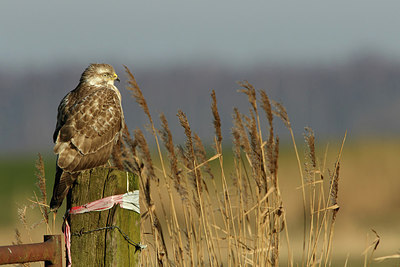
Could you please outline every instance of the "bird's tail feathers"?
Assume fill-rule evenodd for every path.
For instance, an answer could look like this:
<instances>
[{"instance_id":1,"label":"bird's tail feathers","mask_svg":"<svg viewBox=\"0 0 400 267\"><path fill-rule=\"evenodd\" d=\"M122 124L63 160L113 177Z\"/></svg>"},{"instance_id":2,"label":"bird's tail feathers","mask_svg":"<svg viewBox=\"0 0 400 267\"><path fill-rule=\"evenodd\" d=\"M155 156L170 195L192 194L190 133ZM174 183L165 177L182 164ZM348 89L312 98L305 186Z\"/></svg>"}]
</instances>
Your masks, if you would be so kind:
<instances>
[{"instance_id":1,"label":"bird's tail feathers","mask_svg":"<svg viewBox=\"0 0 400 267\"><path fill-rule=\"evenodd\" d=\"M64 171L60 168L57 165L56 169L55 182L53 190L53 195L50 204L50 210L54 212L58 211L57 210L61 205L64 199L67 195L74 182L79 174L80 173L71 173Z\"/></svg>"}]
</instances>

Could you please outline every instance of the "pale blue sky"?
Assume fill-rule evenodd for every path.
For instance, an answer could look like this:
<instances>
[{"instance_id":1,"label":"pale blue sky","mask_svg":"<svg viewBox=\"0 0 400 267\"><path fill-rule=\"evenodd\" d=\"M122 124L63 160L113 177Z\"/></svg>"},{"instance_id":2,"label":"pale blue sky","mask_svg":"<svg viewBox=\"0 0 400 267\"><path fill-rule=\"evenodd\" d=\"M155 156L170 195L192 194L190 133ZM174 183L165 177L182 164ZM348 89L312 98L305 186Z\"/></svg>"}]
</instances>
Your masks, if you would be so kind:
<instances>
[{"instance_id":1,"label":"pale blue sky","mask_svg":"<svg viewBox=\"0 0 400 267\"><path fill-rule=\"evenodd\" d=\"M346 1L298 1L294 0L282 1L163 1L107 1L101 0L79 1L28 1L2 0L0 11L0 67L31 67L34 63L40 66L74 63L84 64L104 61L112 63L139 64L149 67L160 64L170 64L189 63L199 60L215 60L227 63L233 66L250 65L265 61L276 62L327 62L339 60L366 50L374 50L391 57L400 57L399 11L400 1L376 1L368 0Z\"/></svg>"}]
</instances>

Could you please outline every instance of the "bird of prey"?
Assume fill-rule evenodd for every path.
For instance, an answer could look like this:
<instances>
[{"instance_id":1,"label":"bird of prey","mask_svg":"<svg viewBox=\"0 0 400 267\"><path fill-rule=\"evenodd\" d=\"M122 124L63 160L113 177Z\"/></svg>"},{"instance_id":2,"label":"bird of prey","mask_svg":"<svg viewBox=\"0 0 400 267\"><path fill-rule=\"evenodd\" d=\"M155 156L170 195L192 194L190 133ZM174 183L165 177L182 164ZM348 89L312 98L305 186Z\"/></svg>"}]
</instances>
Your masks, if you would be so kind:
<instances>
[{"instance_id":1,"label":"bird of prey","mask_svg":"<svg viewBox=\"0 0 400 267\"><path fill-rule=\"evenodd\" d=\"M122 135L122 130L124 127L124 117L121 102L121 96L119 91L114 84L115 80L119 81L118 77L111 65L105 64L91 64L82 74L79 83L76 88L67 94L59 104L56 127L53 137L53 141L55 142L54 151L57 155L57 162L55 180L52 199L51 198L50 209L55 212L61 205L69 190L81 171L104 165L108 160L112 152L114 146Z\"/></svg>"}]
</instances>

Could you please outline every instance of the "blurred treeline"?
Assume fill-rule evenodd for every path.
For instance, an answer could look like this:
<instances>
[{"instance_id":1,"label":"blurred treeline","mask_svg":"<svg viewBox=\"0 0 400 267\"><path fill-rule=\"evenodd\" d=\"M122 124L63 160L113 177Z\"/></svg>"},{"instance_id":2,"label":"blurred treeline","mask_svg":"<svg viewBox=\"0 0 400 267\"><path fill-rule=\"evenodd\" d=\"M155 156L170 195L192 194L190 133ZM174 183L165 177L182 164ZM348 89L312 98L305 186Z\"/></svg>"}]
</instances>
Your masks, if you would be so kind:
<instances>
[{"instance_id":1,"label":"blurred treeline","mask_svg":"<svg viewBox=\"0 0 400 267\"><path fill-rule=\"evenodd\" d=\"M365 54L352 57L344 62L312 64L275 64L266 62L255 66L239 67L210 61L189 65L166 65L150 68L142 68L133 62L107 62L114 65L122 81L118 86L123 96L123 104L128 127L132 129L143 126L146 120L125 88L125 76L122 64L127 65L133 72L153 112L164 112L171 125L172 130L178 129L175 134L175 138L183 137L183 132L179 129L178 121L175 116L178 109L184 109L198 135L206 141L212 137L211 113L209 112L210 98L210 91L214 89L220 102L219 106L222 123L223 134L228 137L231 127L231 118L233 107L246 108L246 104L236 92L238 88L236 81L248 80L258 88L265 89L272 98L283 103L287 108L293 122L294 131L300 134L304 126L311 126L319 136L336 137L348 129L350 137L360 136L393 135L400 132L400 123L396 123L400 112L400 60L389 59L375 54ZM80 75L86 66L61 65L38 68L30 66L20 70L8 70L5 65L0 67L1 88L0 93L0 154L11 152L51 152L52 144L52 134L55 126L57 107L62 97L77 85Z\"/></svg>"}]
</instances>

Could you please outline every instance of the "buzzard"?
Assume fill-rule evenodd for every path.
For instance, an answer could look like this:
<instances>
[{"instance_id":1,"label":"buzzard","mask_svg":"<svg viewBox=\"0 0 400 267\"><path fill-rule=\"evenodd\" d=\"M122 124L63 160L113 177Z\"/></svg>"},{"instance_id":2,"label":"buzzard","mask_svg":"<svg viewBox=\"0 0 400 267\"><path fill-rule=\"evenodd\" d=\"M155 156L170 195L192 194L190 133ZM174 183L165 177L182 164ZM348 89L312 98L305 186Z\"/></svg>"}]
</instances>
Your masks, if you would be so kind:
<instances>
[{"instance_id":1,"label":"buzzard","mask_svg":"<svg viewBox=\"0 0 400 267\"><path fill-rule=\"evenodd\" d=\"M55 142L54 151L57 155L57 160L55 180L50 207L51 211L56 211L61 205L69 190L81 171L104 165L108 160L112 152L114 146L121 136L124 125L124 117L121 102L121 96L119 91L114 84L115 80L119 81L118 77L111 65L105 64L91 64L82 74L78 86L64 97L59 105L57 119L56 128L53 137L53 141Z\"/></svg>"}]
</instances>

